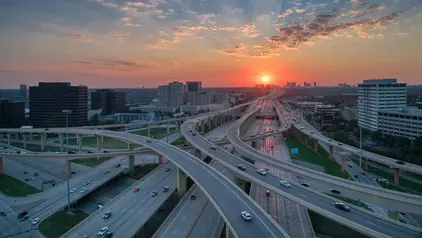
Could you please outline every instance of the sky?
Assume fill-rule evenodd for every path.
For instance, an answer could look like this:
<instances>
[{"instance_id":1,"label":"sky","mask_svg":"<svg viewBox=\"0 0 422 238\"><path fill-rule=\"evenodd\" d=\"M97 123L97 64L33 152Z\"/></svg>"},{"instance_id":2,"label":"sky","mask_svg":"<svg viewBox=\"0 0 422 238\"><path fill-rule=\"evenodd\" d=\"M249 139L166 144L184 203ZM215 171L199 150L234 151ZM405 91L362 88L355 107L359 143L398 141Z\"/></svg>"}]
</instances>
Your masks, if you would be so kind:
<instances>
[{"instance_id":1,"label":"sky","mask_svg":"<svg viewBox=\"0 0 422 238\"><path fill-rule=\"evenodd\" d=\"M201 80L204 87L221 87L252 86L261 82L262 76L268 76L270 84L284 85L287 81L316 83L320 85L336 85L343 82L354 84L370 78L395 78L409 84L422 84L422 1L416 0L200 0L0 0L0 88L16 88L22 83L34 85L41 81L63 81L100 88L153 87L175 81Z\"/></svg>"}]
</instances>

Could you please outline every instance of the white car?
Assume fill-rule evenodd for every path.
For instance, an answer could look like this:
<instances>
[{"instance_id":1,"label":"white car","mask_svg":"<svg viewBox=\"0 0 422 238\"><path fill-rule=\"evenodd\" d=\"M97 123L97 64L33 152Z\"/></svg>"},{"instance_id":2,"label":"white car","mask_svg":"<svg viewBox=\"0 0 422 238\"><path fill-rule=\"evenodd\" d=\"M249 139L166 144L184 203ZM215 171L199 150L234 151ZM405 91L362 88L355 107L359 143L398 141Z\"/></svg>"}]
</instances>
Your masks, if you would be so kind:
<instances>
[{"instance_id":1,"label":"white car","mask_svg":"<svg viewBox=\"0 0 422 238\"><path fill-rule=\"evenodd\" d=\"M252 219L252 215L250 213L246 211L242 211L241 214L242 218L247 221L250 221Z\"/></svg>"},{"instance_id":2,"label":"white car","mask_svg":"<svg viewBox=\"0 0 422 238\"><path fill-rule=\"evenodd\" d=\"M102 228L101 229L99 233L98 231L98 235L100 236L104 236L108 230L108 227L104 227Z\"/></svg>"},{"instance_id":3,"label":"white car","mask_svg":"<svg viewBox=\"0 0 422 238\"><path fill-rule=\"evenodd\" d=\"M156 190L155 192L154 190L151 194L151 196L156 196L157 194Z\"/></svg>"},{"instance_id":4,"label":"white car","mask_svg":"<svg viewBox=\"0 0 422 238\"><path fill-rule=\"evenodd\" d=\"M108 168L105 172L105 174L108 174L110 171Z\"/></svg>"},{"instance_id":5,"label":"white car","mask_svg":"<svg viewBox=\"0 0 422 238\"><path fill-rule=\"evenodd\" d=\"M35 177L32 177L29 179L34 180L35 180Z\"/></svg>"},{"instance_id":6,"label":"white car","mask_svg":"<svg viewBox=\"0 0 422 238\"><path fill-rule=\"evenodd\" d=\"M35 218L32 222L32 225L35 225L39 223L40 219L39 218Z\"/></svg>"},{"instance_id":7,"label":"white car","mask_svg":"<svg viewBox=\"0 0 422 238\"><path fill-rule=\"evenodd\" d=\"M257 170L258 174L259 174L263 176L266 176L267 174L267 172L266 171L262 169L259 169Z\"/></svg>"},{"instance_id":8,"label":"white car","mask_svg":"<svg viewBox=\"0 0 422 238\"><path fill-rule=\"evenodd\" d=\"M72 188L70 191L70 193L72 193L76 191L77 189L76 188Z\"/></svg>"},{"instance_id":9,"label":"white car","mask_svg":"<svg viewBox=\"0 0 422 238\"><path fill-rule=\"evenodd\" d=\"M291 187L290 183L289 183L286 181L282 181L284 180L280 181L280 185L281 185L288 188Z\"/></svg>"},{"instance_id":10,"label":"white car","mask_svg":"<svg viewBox=\"0 0 422 238\"><path fill-rule=\"evenodd\" d=\"M86 188L82 188L84 189L80 190L80 194L82 194L86 192L88 190Z\"/></svg>"}]
</instances>

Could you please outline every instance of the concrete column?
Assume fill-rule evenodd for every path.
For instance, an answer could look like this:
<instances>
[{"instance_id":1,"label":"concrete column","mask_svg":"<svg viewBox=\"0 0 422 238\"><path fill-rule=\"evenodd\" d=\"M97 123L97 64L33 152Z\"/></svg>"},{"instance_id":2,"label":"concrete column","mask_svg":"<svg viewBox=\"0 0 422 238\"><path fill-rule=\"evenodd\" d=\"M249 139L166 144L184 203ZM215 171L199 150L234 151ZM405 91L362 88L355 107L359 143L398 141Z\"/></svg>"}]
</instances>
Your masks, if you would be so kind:
<instances>
[{"instance_id":1,"label":"concrete column","mask_svg":"<svg viewBox=\"0 0 422 238\"><path fill-rule=\"evenodd\" d=\"M27 147L26 135L24 132L22 136L23 136L23 144L25 150Z\"/></svg>"},{"instance_id":2,"label":"concrete column","mask_svg":"<svg viewBox=\"0 0 422 238\"><path fill-rule=\"evenodd\" d=\"M65 174L67 179L70 179L72 175L71 172L71 162L70 160L66 160L65 163Z\"/></svg>"},{"instance_id":3,"label":"concrete column","mask_svg":"<svg viewBox=\"0 0 422 238\"><path fill-rule=\"evenodd\" d=\"M341 153L340 151L341 165L341 171L344 171L345 169L345 164L346 156L348 156L348 153L343 151Z\"/></svg>"},{"instance_id":4,"label":"concrete column","mask_svg":"<svg viewBox=\"0 0 422 238\"><path fill-rule=\"evenodd\" d=\"M233 238L235 237L233 233L230 229L226 223L225 228L225 237L228 238Z\"/></svg>"},{"instance_id":5,"label":"concrete column","mask_svg":"<svg viewBox=\"0 0 422 238\"><path fill-rule=\"evenodd\" d=\"M399 178L400 170L399 168L395 168L394 171L394 182L396 186L400 186L399 185L400 176Z\"/></svg>"},{"instance_id":6,"label":"concrete column","mask_svg":"<svg viewBox=\"0 0 422 238\"><path fill-rule=\"evenodd\" d=\"M304 142L305 145L308 146L308 143L309 137L305 135Z\"/></svg>"},{"instance_id":7,"label":"concrete column","mask_svg":"<svg viewBox=\"0 0 422 238\"><path fill-rule=\"evenodd\" d=\"M368 169L368 159L366 158L364 158L364 170L367 171Z\"/></svg>"},{"instance_id":8,"label":"concrete column","mask_svg":"<svg viewBox=\"0 0 422 238\"><path fill-rule=\"evenodd\" d=\"M328 159L332 159L333 158L334 146L333 145L329 145L329 154Z\"/></svg>"},{"instance_id":9,"label":"concrete column","mask_svg":"<svg viewBox=\"0 0 422 238\"><path fill-rule=\"evenodd\" d=\"M164 155L160 154L158 156L158 163L159 165L163 164L163 156Z\"/></svg>"},{"instance_id":10,"label":"concrete column","mask_svg":"<svg viewBox=\"0 0 422 238\"><path fill-rule=\"evenodd\" d=\"M151 127L150 129L151 125L148 125L148 134L147 134L150 139L151 136Z\"/></svg>"},{"instance_id":11,"label":"concrete column","mask_svg":"<svg viewBox=\"0 0 422 238\"><path fill-rule=\"evenodd\" d=\"M187 176L182 170L178 168L177 175L177 191L179 198L183 197L187 190Z\"/></svg>"},{"instance_id":12,"label":"concrete column","mask_svg":"<svg viewBox=\"0 0 422 238\"><path fill-rule=\"evenodd\" d=\"M103 145L104 141L104 136L101 136L101 142Z\"/></svg>"},{"instance_id":13,"label":"concrete column","mask_svg":"<svg viewBox=\"0 0 422 238\"><path fill-rule=\"evenodd\" d=\"M60 152L63 152L64 150L64 143L63 134L58 134L60 147Z\"/></svg>"},{"instance_id":14,"label":"concrete column","mask_svg":"<svg viewBox=\"0 0 422 238\"><path fill-rule=\"evenodd\" d=\"M318 142L315 138L314 140L314 152L317 153L318 151Z\"/></svg>"},{"instance_id":15,"label":"concrete column","mask_svg":"<svg viewBox=\"0 0 422 238\"><path fill-rule=\"evenodd\" d=\"M201 130L202 133L206 132L205 131L205 124L203 121L201 127L202 127Z\"/></svg>"},{"instance_id":16,"label":"concrete column","mask_svg":"<svg viewBox=\"0 0 422 238\"><path fill-rule=\"evenodd\" d=\"M3 174L4 170L3 172L3 157L0 157L0 174Z\"/></svg>"},{"instance_id":17,"label":"concrete column","mask_svg":"<svg viewBox=\"0 0 422 238\"><path fill-rule=\"evenodd\" d=\"M101 149L100 137L96 137L97 143L97 151L100 151Z\"/></svg>"},{"instance_id":18,"label":"concrete column","mask_svg":"<svg viewBox=\"0 0 422 238\"><path fill-rule=\"evenodd\" d=\"M46 133L42 133L41 135L40 133L41 145L41 151L44 151L45 150L46 140Z\"/></svg>"},{"instance_id":19,"label":"concrete column","mask_svg":"<svg viewBox=\"0 0 422 238\"><path fill-rule=\"evenodd\" d=\"M195 149L194 152L195 157L199 158L200 160L201 158L201 151L199 149Z\"/></svg>"},{"instance_id":20,"label":"concrete column","mask_svg":"<svg viewBox=\"0 0 422 238\"><path fill-rule=\"evenodd\" d=\"M82 150L83 142L83 137L81 135L77 135L78 140L78 144L79 152L83 151Z\"/></svg>"},{"instance_id":21,"label":"concrete column","mask_svg":"<svg viewBox=\"0 0 422 238\"><path fill-rule=\"evenodd\" d=\"M129 155L129 163L128 161L130 172L130 174L132 177L135 173L135 161L134 163L135 156L133 155Z\"/></svg>"},{"instance_id":22,"label":"concrete column","mask_svg":"<svg viewBox=\"0 0 422 238\"><path fill-rule=\"evenodd\" d=\"M255 149L257 148L257 144L256 141L252 141L251 144L252 148L256 148Z\"/></svg>"},{"instance_id":23,"label":"concrete column","mask_svg":"<svg viewBox=\"0 0 422 238\"><path fill-rule=\"evenodd\" d=\"M10 133L7 133L7 140L9 142L7 142L9 146L11 143Z\"/></svg>"}]
</instances>

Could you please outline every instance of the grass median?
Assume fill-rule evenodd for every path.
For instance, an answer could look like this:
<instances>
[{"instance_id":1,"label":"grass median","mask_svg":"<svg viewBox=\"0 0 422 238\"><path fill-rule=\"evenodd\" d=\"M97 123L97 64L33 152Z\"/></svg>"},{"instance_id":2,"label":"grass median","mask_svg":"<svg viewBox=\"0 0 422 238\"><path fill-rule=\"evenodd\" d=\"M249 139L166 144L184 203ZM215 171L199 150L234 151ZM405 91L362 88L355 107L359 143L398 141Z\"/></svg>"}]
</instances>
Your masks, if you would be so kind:
<instances>
[{"instance_id":1,"label":"grass median","mask_svg":"<svg viewBox=\"0 0 422 238\"><path fill-rule=\"evenodd\" d=\"M72 215L68 215L67 211L57 212L41 222L39 226L39 231L47 238L55 238L59 237L85 219L89 215L81 211L77 210L72 212L74 213Z\"/></svg>"},{"instance_id":2,"label":"grass median","mask_svg":"<svg viewBox=\"0 0 422 238\"><path fill-rule=\"evenodd\" d=\"M0 178L0 191L6 195L13 196L24 196L40 192L39 190L29 185L10 176L1 173Z\"/></svg>"},{"instance_id":3,"label":"grass median","mask_svg":"<svg viewBox=\"0 0 422 238\"><path fill-rule=\"evenodd\" d=\"M334 160L328 159L328 154L323 148L319 146L318 153L315 152L311 149L296 140L286 140L286 144L289 149L290 150L297 147L299 151L298 155L292 155L292 159L302 160L309 163L321 166L327 174L338 177L347 179L351 176L345 171L341 171L341 166Z\"/></svg>"}]
</instances>

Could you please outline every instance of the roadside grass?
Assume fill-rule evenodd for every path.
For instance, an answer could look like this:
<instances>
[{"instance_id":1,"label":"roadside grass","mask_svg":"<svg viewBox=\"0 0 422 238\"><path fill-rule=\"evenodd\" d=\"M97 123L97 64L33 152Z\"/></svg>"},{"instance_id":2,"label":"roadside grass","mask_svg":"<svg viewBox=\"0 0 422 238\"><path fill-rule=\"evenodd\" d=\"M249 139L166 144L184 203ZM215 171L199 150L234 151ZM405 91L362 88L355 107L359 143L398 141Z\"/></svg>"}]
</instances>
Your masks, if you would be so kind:
<instances>
[{"instance_id":1,"label":"roadside grass","mask_svg":"<svg viewBox=\"0 0 422 238\"><path fill-rule=\"evenodd\" d=\"M24 196L37 193L41 191L29 185L10 176L4 174L0 174L0 191L6 195L13 196Z\"/></svg>"},{"instance_id":2,"label":"roadside grass","mask_svg":"<svg viewBox=\"0 0 422 238\"><path fill-rule=\"evenodd\" d=\"M39 231L47 238L55 238L59 237L85 219L89 215L79 210L74 210L72 215L68 215L67 211L57 212L41 222L39 226Z\"/></svg>"}]
</instances>

